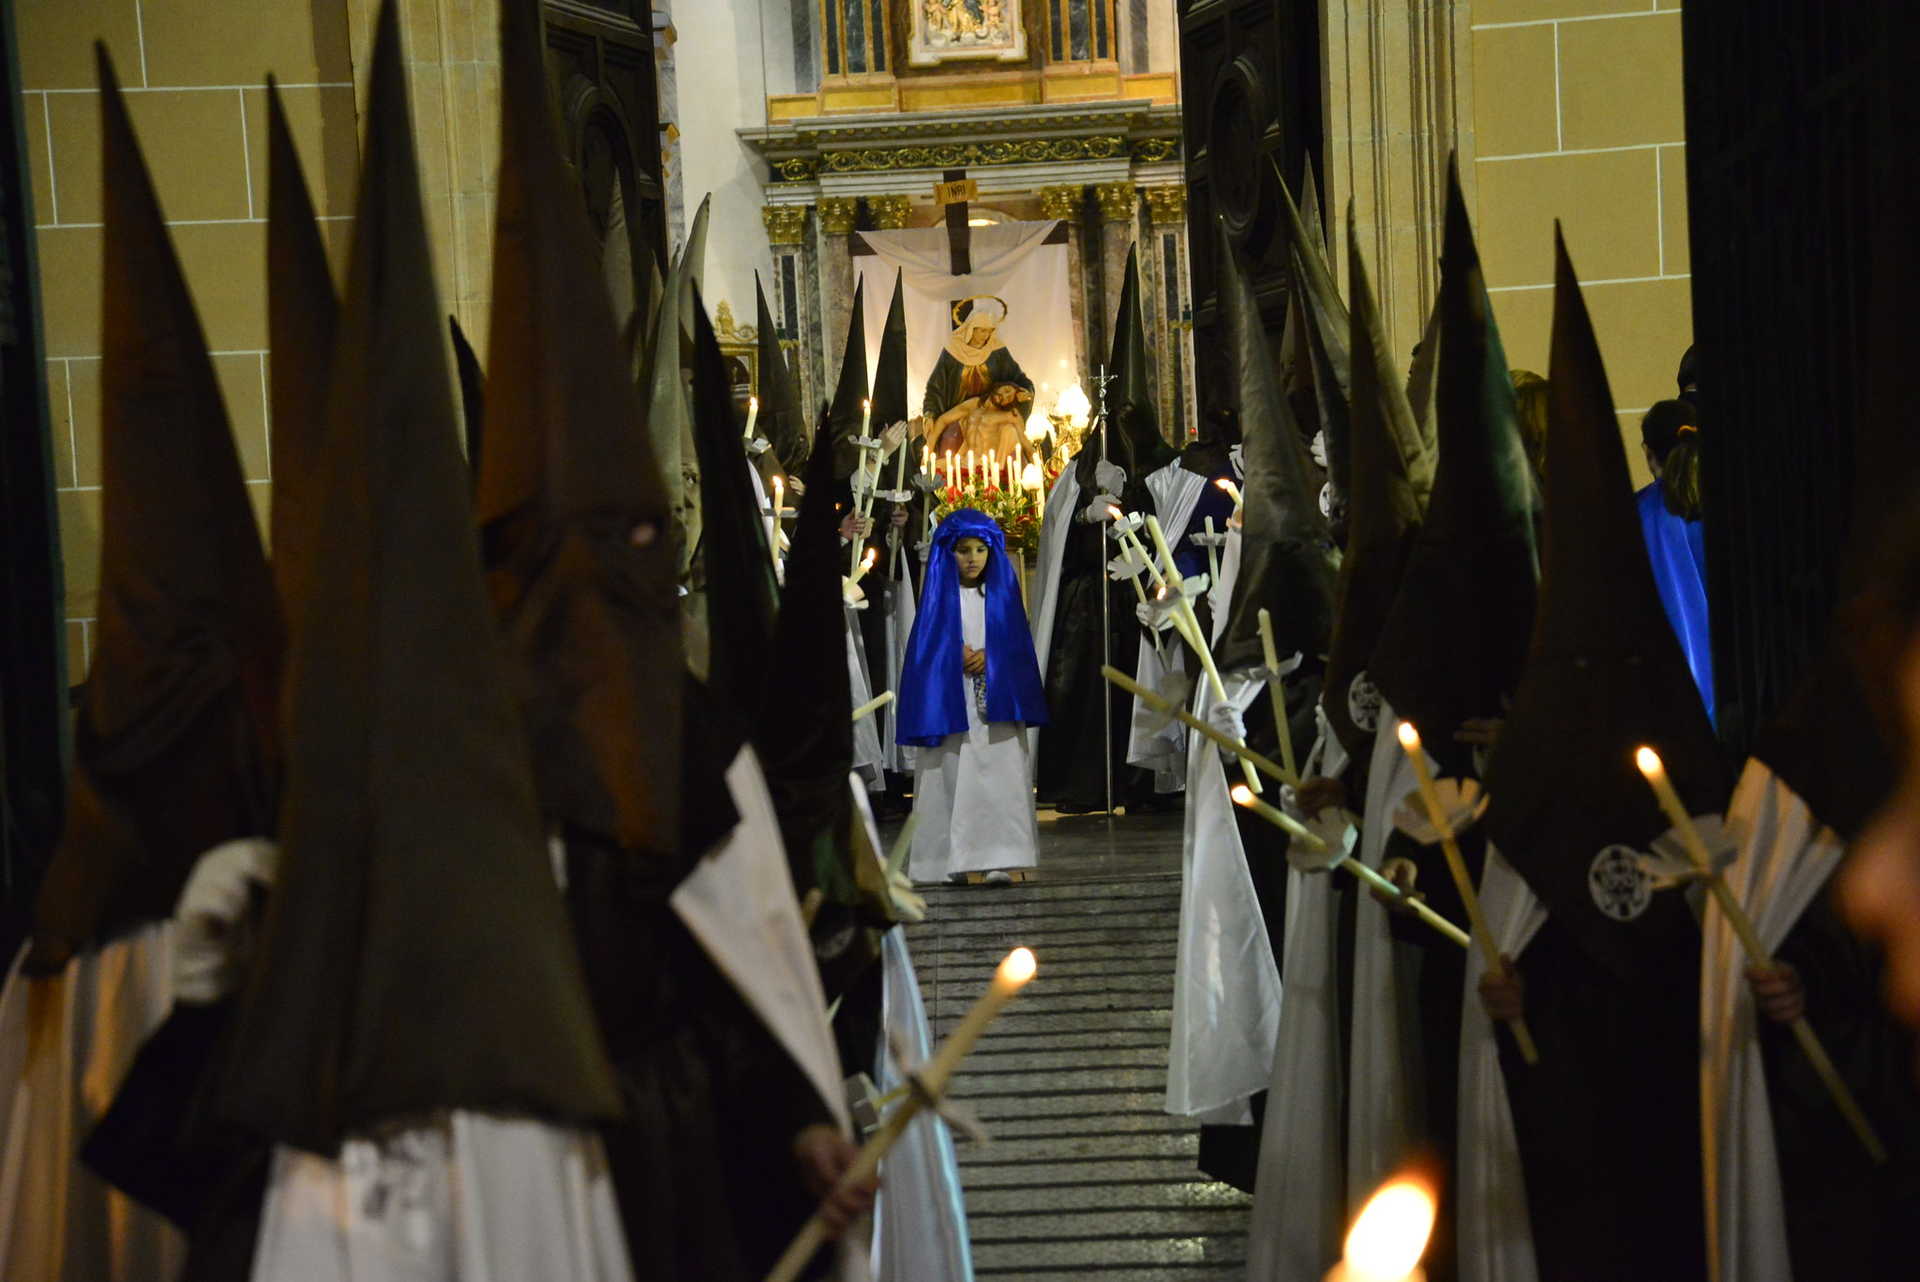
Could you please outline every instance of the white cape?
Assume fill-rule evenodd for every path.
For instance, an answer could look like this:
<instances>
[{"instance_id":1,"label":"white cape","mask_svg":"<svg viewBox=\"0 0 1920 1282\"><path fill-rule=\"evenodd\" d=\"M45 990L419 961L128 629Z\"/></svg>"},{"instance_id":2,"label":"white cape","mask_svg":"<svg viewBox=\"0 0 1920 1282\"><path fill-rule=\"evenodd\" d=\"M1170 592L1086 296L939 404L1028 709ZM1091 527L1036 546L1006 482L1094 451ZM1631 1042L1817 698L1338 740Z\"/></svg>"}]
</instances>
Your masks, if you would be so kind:
<instances>
[{"instance_id":1,"label":"white cape","mask_svg":"<svg viewBox=\"0 0 1920 1282\"><path fill-rule=\"evenodd\" d=\"M1183 848L1183 873L1166 1106L1168 1113L1232 1125L1250 1121L1249 1099L1269 1085L1281 1015L1281 979L1255 893L1218 749L1208 740L1195 736L1190 752ZM1228 675L1228 696L1242 709L1265 689L1264 673ZM1214 698L1210 683L1201 683L1194 695L1194 714L1204 720Z\"/></svg>"},{"instance_id":2,"label":"white cape","mask_svg":"<svg viewBox=\"0 0 1920 1282\"><path fill-rule=\"evenodd\" d=\"M909 561L913 552L902 547L899 576L893 581L886 630L888 667L886 688L896 692L896 698L882 712L884 765L887 770L902 774L911 773L914 767L914 748L897 743L898 696L907 648L917 614L917 606Z\"/></svg>"},{"instance_id":3,"label":"white cape","mask_svg":"<svg viewBox=\"0 0 1920 1282\"><path fill-rule=\"evenodd\" d=\"M853 767L870 790L884 790L884 757L878 715L871 713L853 724ZM851 696L848 714L870 701L873 696L863 635L858 612L849 604L843 607ZM867 608L876 608L869 600Z\"/></svg>"},{"instance_id":4,"label":"white cape","mask_svg":"<svg viewBox=\"0 0 1920 1282\"><path fill-rule=\"evenodd\" d=\"M1756 1038L1757 1008L1746 978L1747 957L1724 914L1710 909L1703 922L1701 989L1701 1078L1705 1176L1711 1276L1729 1282L1791 1282L1783 1198L1763 1060ZM1759 760L1748 761L1729 806L1728 824L1739 845L1735 861L1724 873L1729 889L1751 916L1762 942L1770 951L1777 948L1835 871L1846 850L1843 838L1817 821L1803 800Z\"/></svg>"},{"instance_id":5,"label":"white cape","mask_svg":"<svg viewBox=\"0 0 1920 1282\"><path fill-rule=\"evenodd\" d=\"M112 1101L139 1048L170 1012L170 923L156 923L94 951L79 954L60 975L31 981L22 972L23 946L0 993L0 1278L37 1282L144 1282L175 1277L184 1261L185 1242L168 1221L108 1186L78 1162L77 1152Z\"/></svg>"},{"instance_id":6,"label":"white cape","mask_svg":"<svg viewBox=\"0 0 1920 1282\"><path fill-rule=\"evenodd\" d=\"M1387 909L1364 894L1356 906L1346 1195L1356 1207L1408 1159L1420 1084L1411 1079L1401 1039L1418 995L1403 991ZM1376 872L1382 867L1396 809L1417 785L1412 766L1395 734L1396 719L1390 705L1382 702L1371 761L1357 858Z\"/></svg>"},{"instance_id":7,"label":"white cape","mask_svg":"<svg viewBox=\"0 0 1920 1282\"><path fill-rule=\"evenodd\" d=\"M953 1139L945 1120L925 1111L908 1127L882 1164L874 1217L872 1272L876 1282L972 1282L973 1271L968 1230ZM882 935L882 1034L876 1057L882 1095L896 1089L906 1081L891 1053L896 1044L914 1065L922 1064L932 1055L932 1041L915 969L901 928L895 927Z\"/></svg>"},{"instance_id":8,"label":"white cape","mask_svg":"<svg viewBox=\"0 0 1920 1282\"><path fill-rule=\"evenodd\" d=\"M1072 462L1060 474L1047 498L1047 514L1043 522L1034 576L1030 588L1030 610L1032 638L1043 683L1046 679L1060 584L1060 570L1066 540L1078 515L1079 487Z\"/></svg>"},{"instance_id":9,"label":"white cape","mask_svg":"<svg viewBox=\"0 0 1920 1282\"><path fill-rule=\"evenodd\" d=\"M1286 988L1265 1113L1248 1241L1249 1282L1284 1282L1321 1277L1339 1258L1347 1205L1343 1185L1344 1139L1339 1128L1340 1102L1346 1088L1341 1040L1336 907L1335 872L1312 873L1289 869L1282 971ZM1321 741L1302 769L1302 778L1342 776L1348 764L1346 754L1322 718ZM1356 833L1348 827L1349 851Z\"/></svg>"},{"instance_id":10,"label":"white cape","mask_svg":"<svg viewBox=\"0 0 1920 1282\"><path fill-rule=\"evenodd\" d=\"M1538 1277L1524 1179L1504 1076L1491 1022L1478 996L1478 984L1487 969L1483 952L1477 944L1469 953L1464 983L1459 1070L1457 1253L1461 1282L1537 1282ZM1481 903L1490 933L1501 955L1517 958L1547 919L1546 909L1489 841L1480 891Z\"/></svg>"},{"instance_id":11,"label":"white cape","mask_svg":"<svg viewBox=\"0 0 1920 1282\"><path fill-rule=\"evenodd\" d=\"M1158 715L1136 696L1132 704L1127 764L1154 772L1156 793L1179 792L1185 785L1187 732L1181 724ZM1205 479L1183 468L1177 459L1148 475L1145 482L1163 528L1174 538L1184 529L1206 487ZM1143 628L1136 642L1135 679L1147 688L1183 701L1186 675L1185 653L1175 632L1164 633L1159 652Z\"/></svg>"}]
</instances>

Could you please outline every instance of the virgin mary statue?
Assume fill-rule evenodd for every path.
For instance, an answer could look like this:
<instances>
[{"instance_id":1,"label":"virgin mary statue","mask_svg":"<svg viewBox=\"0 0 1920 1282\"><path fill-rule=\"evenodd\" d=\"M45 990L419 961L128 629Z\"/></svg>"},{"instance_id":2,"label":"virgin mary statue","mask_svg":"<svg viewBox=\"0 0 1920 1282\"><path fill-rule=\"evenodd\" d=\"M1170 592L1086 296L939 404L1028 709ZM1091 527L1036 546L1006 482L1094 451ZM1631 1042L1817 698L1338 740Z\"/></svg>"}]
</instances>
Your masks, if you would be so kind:
<instances>
[{"instance_id":1,"label":"virgin mary statue","mask_svg":"<svg viewBox=\"0 0 1920 1282\"><path fill-rule=\"evenodd\" d=\"M1033 384L997 336L997 328L1007 317L1007 305L999 298L983 296L961 300L953 309L955 326L933 368L925 387L922 414L933 420L968 398L980 398L996 387L1006 383L1019 388L1017 400L1024 406L1032 400Z\"/></svg>"}]
</instances>

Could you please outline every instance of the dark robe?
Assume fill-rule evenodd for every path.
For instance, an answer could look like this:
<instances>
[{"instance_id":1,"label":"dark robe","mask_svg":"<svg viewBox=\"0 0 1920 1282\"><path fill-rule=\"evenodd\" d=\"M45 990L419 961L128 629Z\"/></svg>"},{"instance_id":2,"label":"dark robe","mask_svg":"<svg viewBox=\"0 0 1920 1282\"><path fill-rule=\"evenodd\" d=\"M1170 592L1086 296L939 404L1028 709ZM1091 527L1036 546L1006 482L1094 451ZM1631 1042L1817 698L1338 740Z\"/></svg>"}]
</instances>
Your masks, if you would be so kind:
<instances>
[{"instance_id":1,"label":"dark robe","mask_svg":"<svg viewBox=\"0 0 1920 1282\"><path fill-rule=\"evenodd\" d=\"M922 414L934 418L969 397L984 396L993 386L1003 383L1015 384L1032 394L1034 385L1004 345L993 348L982 365L964 365L949 352L942 350L928 379L924 390Z\"/></svg>"}]
</instances>

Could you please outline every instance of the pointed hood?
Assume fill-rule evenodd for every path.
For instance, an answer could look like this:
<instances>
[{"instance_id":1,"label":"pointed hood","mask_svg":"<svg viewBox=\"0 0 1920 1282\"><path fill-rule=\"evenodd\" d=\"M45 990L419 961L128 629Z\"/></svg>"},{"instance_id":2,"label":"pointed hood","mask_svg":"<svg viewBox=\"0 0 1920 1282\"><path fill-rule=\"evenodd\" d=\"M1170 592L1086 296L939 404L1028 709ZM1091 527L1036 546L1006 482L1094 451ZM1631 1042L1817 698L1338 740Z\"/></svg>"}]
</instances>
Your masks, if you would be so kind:
<instances>
[{"instance_id":1,"label":"pointed hood","mask_svg":"<svg viewBox=\"0 0 1920 1282\"><path fill-rule=\"evenodd\" d=\"M291 631L313 569L308 565L317 516L314 506L324 451L325 406L339 305L314 210L276 85L268 78L268 276L270 468L274 483L270 513L270 551L282 608Z\"/></svg>"},{"instance_id":2,"label":"pointed hood","mask_svg":"<svg viewBox=\"0 0 1920 1282\"><path fill-rule=\"evenodd\" d=\"M1538 580L1537 527L1540 500L1519 434L1507 366L1457 178L1451 170L1440 305L1442 334L1438 362L1438 452L1429 507L1392 609L1368 667L1374 683L1399 716L1415 721L1449 772L1464 773L1466 753L1453 747L1452 732L1468 717L1498 717L1519 681L1531 629Z\"/></svg>"},{"instance_id":3,"label":"pointed hood","mask_svg":"<svg viewBox=\"0 0 1920 1282\"><path fill-rule=\"evenodd\" d=\"M1155 402L1155 362L1146 342L1136 244L1130 246L1121 296L1114 323L1106 373L1113 379L1106 392L1108 415L1115 425L1113 459L1125 469L1130 480L1138 482L1173 459L1178 453L1163 435L1160 415Z\"/></svg>"},{"instance_id":4,"label":"pointed hood","mask_svg":"<svg viewBox=\"0 0 1920 1282\"><path fill-rule=\"evenodd\" d=\"M765 520L755 494L724 357L702 304L695 307L693 343L696 442L699 454L703 538L701 543L709 642L708 687L749 717L757 716L768 684L768 669L778 604Z\"/></svg>"},{"instance_id":5,"label":"pointed hood","mask_svg":"<svg viewBox=\"0 0 1920 1282\"><path fill-rule=\"evenodd\" d=\"M768 440L782 470L797 470L805 460L808 440L798 387L791 372L757 270L755 274L757 319L759 413L756 428L758 434Z\"/></svg>"},{"instance_id":6,"label":"pointed hood","mask_svg":"<svg viewBox=\"0 0 1920 1282\"><path fill-rule=\"evenodd\" d=\"M685 338L691 331L692 277L698 274L704 254L710 197L698 209L687 239L663 287L660 304L652 313L653 334L647 355L644 378L648 432L656 465L672 507L677 572L684 577L699 541L700 525L692 439L692 410L685 377L689 359Z\"/></svg>"},{"instance_id":7,"label":"pointed hood","mask_svg":"<svg viewBox=\"0 0 1920 1282\"><path fill-rule=\"evenodd\" d=\"M520 693L544 812L648 856L680 853L682 806L728 796L718 778L687 787L680 774L683 715L680 683L664 678L684 666L667 493L651 451L637 395L628 379L616 324L598 267L599 246L552 133L537 15L527 0L509 0L502 13L502 139L490 330L490 368L478 508L491 599L521 671Z\"/></svg>"},{"instance_id":8,"label":"pointed hood","mask_svg":"<svg viewBox=\"0 0 1920 1282\"><path fill-rule=\"evenodd\" d=\"M872 422L877 430L906 420L913 415L909 405L907 381L907 336L904 309L903 274L898 271L875 364L872 388Z\"/></svg>"},{"instance_id":9,"label":"pointed hood","mask_svg":"<svg viewBox=\"0 0 1920 1282\"><path fill-rule=\"evenodd\" d=\"M447 318L460 396L466 460L477 487L482 468L483 428L485 417L485 395L486 379L478 357L456 318L450 314Z\"/></svg>"},{"instance_id":10,"label":"pointed hood","mask_svg":"<svg viewBox=\"0 0 1920 1282\"><path fill-rule=\"evenodd\" d=\"M1437 442L1435 405L1438 391L1437 370L1441 336L1439 300L1437 296L1417 348L1410 363L1406 385L1406 397L1423 440L1430 453L1434 450Z\"/></svg>"},{"instance_id":11,"label":"pointed hood","mask_svg":"<svg viewBox=\"0 0 1920 1282\"><path fill-rule=\"evenodd\" d=\"M1310 161L1303 182L1306 214L1296 207L1284 181L1278 182L1289 229L1289 250L1293 286L1299 300L1303 322L1303 344L1313 386L1317 426L1325 442L1332 511L1337 515L1345 513L1350 503L1351 473L1351 376L1348 344L1351 322L1326 255L1326 238L1321 226L1318 196Z\"/></svg>"},{"instance_id":12,"label":"pointed hood","mask_svg":"<svg viewBox=\"0 0 1920 1282\"><path fill-rule=\"evenodd\" d=\"M1271 612L1280 658L1299 652L1310 662L1326 653L1332 625L1336 555L1315 495L1317 486L1303 436L1280 390L1255 297L1221 222L1217 254L1220 307L1236 377L1244 462L1241 567L1234 584L1226 625L1214 653L1221 670L1259 664L1265 657L1257 617L1263 606Z\"/></svg>"},{"instance_id":13,"label":"pointed hood","mask_svg":"<svg viewBox=\"0 0 1920 1282\"><path fill-rule=\"evenodd\" d=\"M273 710L283 646L275 592L206 344L105 48L97 46L103 122L102 522L95 652L78 712L65 828L39 890L29 966L42 973L56 970L76 952L171 915L179 890L199 855L225 839L273 832L279 756Z\"/></svg>"},{"instance_id":14,"label":"pointed hood","mask_svg":"<svg viewBox=\"0 0 1920 1282\"><path fill-rule=\"evenodd\" d=\"M1577 279L1556 228L1556 293L1551 358L1546 560L1528 666L1489 770L1488 834L1558 922L1599 962L1621 976L1670 972L1698 942L1684 895L1656 894L1640 914L1610 915L1599 908L1590 881L1596 856L1613 845L1644 852L1670 825L1633 761L1636 748L1649 744L1660 754L1675 787L1692 814L1718 813L1728 788L1708 717L1660 601L1643 540L1611 393Z\"/></svg>"},{"instance_id":15,"label":"pointed hood","mask_svg":"<svg viewBox=\"0 0 1920 1282\"><path fill-rule=\"evenodd\" d=\"M281 868L247 986L237 1001L221 1111L260 1135L329 1153L345 1132L444 1108L508 1111L583 1122L614 1117L620 1110L549 861L521 726L510 701L512 678L481 584L418 180L394 4L382 6L371 65L361 193L329 388L324 489L304 626L292 637L286 699L289 757L280 828Z\"/></svg>"},{"instance_id":16,"label":"pointed hood","mask_svg":"<svg viewBox=\"0 0 1920 1282\"><path fill-rule=\"evenodd\" d=\"M851 440L860 435L863 400L869 396L864 318L864 283L863 279L856 284L840 369L826 420L821 426L824 435L816 433L815 450L828 446L833 456L833 478L843 481L852 476L858 457Z\"/></svg>"},{"instance_id":17,"label":"pointed hood","mask_svg":"<svg viewBox=\"0 0 1920 1282\"><path fill-rule=\"evenodd\" d=\"M1323 701L1330 723L1354 760L1365 761L1377 725L1354 721L1354 681L1365 677L1365 667L1390 611L1430 496L1434 462L1421 438L1400 385L1354 231L1350 203L1348 248L1353 306L1351 314L1352 392L1352 479L1346 541L1338 583L1336 620L1328 664Z\"/></svg>"},{"instance_id":18,"label":"pointed hood","mask_svg":"<svg viewBox=\"0 0 1920 1282\"><path fill-rule=\"evenodd\" d=\"M841 581L844 557L838 534L832 450L816 448L805 473L805 492L794 525L772 651L784 672L805 674L805 680L776 683L756 729L755 743L779 820L798 893L819 886L837 903L850 901L851 881L843 875L841 853L848 847L851 813L847 782L853 761L852 694L846 655L845 620ZM818 432L831 430L824 420Z\"/></svg>"}]
</instances>

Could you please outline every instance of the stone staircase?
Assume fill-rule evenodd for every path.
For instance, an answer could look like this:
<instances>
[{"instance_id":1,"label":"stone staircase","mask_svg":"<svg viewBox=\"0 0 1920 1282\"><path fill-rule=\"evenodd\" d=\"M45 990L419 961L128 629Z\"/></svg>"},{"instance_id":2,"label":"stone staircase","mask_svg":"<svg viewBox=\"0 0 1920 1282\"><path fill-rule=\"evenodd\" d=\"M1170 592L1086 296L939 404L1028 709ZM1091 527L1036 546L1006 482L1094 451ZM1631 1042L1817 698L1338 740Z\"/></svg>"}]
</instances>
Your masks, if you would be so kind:
<instances>
[{"instance_id":1,"label":"stone staircase","mask_svg":"<svg viewBox=\"0 0 1920 1282\"><path fill-rule=\"evenodd\" d=\"M1178 876L1164 871L1062 877L1043 840L1042 878L1020 887L927 887L928 921L909 930L908 938L936 1041L946 1035L986 985L993 967L1011 947L1025 943L1039 959L1038 978L995 1024L960 1071L953 1093L974 1109L994 1138L985 1146L960 1141L958 1149L977 1277L1035 1282L1096 1277L1113 1282L1203 1282L1243 1278L1248 1197L1197 1172L1197 1128L1163 1112L1180 885Z\"/></svg>"}]
</instances>

